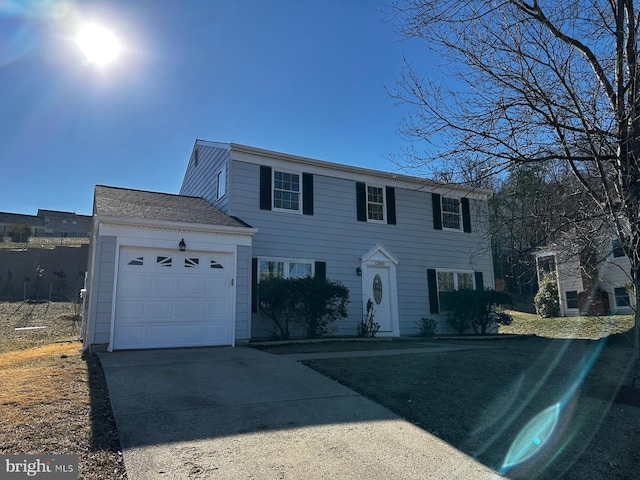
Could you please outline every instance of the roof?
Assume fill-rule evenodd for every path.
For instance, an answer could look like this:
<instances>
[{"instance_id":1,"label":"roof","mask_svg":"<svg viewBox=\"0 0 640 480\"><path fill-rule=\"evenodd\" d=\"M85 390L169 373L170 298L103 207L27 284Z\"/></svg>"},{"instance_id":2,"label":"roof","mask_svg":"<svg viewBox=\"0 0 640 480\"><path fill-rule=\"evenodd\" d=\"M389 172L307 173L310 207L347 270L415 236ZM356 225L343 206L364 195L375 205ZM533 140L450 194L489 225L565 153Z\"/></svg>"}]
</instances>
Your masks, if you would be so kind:
<instances>
[{"instance_id":1,"label":"roof","mask_svg":"<svg viewBox=\"0 0 640 480\"><path fill-rule=\"evenodd\" d=\"M25 214L19 214L4 212L0 212L0 223L13 224L17 224L40 225L44 226L44 220L36 216Z\"/></svg>"},{"instance_id":2,"label":"roof","mask_svg":"<svg viewBox=\"0 0 640 480\"><path fill-rule=\"evenodd\" d=\"M67 219L65 218L74 219L79 219L90 220L92 216L88 215L77 214L74 212L70 212L51 210L42 209L38 209L37 216L40 217L45 217L45 216L54 218L58 218Z\"/></svg>"},{"instance_id":3,"label":"roof","mask_svg":"<svg viewBox=\"0 0 640 480\"><path fill-rule=\"evenodd\" d=\"M402 182L406 184L415 185L415 188L430 188L434 189L457 190L467 194L472 193L482 196L487 197L492 195L492 190L477 187L473 187L455 183L444 183L426 178L360 167L304 157L230 142L219 142L196 139L194 149L199 145L209 146L226 149L230 152L238 152L265 158L270 158L304 165L317 167L329 171L346 173L358 176L366 175Z\"/></svg>"},{"instance_id":4,"label":"roof","mask_svg":"<svg viewBox=\"0 0 640 480\"><path fill-rule=\"evenodd\" d=\"M100 216L162 221L246 228L247 225L227 215L200 197L188 196L97 185L94 194L94 214Z\"/></svg>"}]
</instances>

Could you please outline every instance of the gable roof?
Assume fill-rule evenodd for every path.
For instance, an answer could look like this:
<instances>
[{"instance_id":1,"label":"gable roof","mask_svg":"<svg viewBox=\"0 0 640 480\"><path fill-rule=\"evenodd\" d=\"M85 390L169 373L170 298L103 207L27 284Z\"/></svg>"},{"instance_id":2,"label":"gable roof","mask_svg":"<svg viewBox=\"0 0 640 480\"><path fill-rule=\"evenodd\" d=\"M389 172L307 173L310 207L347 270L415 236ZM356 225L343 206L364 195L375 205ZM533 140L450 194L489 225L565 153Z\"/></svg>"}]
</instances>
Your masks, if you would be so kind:
<instances>
[{"instance_id":1,"label":"gable roof","mask_svg":"<svg viewBox=\"0 0 640 480\"><path fill-rule=\"evenodd\" d=\"M247 225L227 215L200 197L188 196L97 185L94 192L94 215L108 217L125 218L221 226L247 228Z\"/></svg>"},{"instance_id":2,"label":"gable roof","mask_svg":"<svg viewBox=\"0 0 640 480\"><path fill-rule=\"evenodd\" d=\"M492 190L453 183L444 183L422 177L384 171L315 159L229 142L218 142L196 139L192 151L191 158L193 159L199 145L213 147L227 150L230 155L237 154L241 155L241 161L246 161L259 163L266 158L276 161L298 164L308 169L318 169L322 174L342 178L350 178L360 182L367 177L379 179L389 184L396 184L405 188L430 191L446 195L451 192L458 192L458 195L476 197L485 200L493 194Z\"/></svg>"}]
</instances>

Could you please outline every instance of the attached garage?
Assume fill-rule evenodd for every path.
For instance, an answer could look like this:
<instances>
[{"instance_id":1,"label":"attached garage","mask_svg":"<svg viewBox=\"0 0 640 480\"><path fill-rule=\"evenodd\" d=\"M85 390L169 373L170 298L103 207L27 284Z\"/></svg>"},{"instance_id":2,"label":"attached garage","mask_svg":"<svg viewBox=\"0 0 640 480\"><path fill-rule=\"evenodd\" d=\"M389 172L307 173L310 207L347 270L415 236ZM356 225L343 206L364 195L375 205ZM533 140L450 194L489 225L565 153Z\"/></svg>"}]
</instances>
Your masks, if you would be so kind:
<instances>
[{"instance_id":1,"label":"attached garage","mask_svg":"<svg viewBox=\"0 0 640 480\"><path fill-rule=\"evenodd\" d=\"M88 350L107 350L232 345L250 338L250 291L251 239L256 230L222 212L200 198L98 186L95 191L93 235L90 254L85 303L85 322L83 326L83 342Z\"/></svg>"},{"instance_id":2,"label":"attached garage","mask_svg":"<svg viewBox=\"0 0 640 480\"><path fill-rule=\"evenodd\" d=\"M177 347L208 345L233 345L233 326L229 321L234 306L232 300L232 280L233 254L221 252L178 252L170 250L146 249L121 246L118 269L113 349Z\"/></svg>"}]
</instances>

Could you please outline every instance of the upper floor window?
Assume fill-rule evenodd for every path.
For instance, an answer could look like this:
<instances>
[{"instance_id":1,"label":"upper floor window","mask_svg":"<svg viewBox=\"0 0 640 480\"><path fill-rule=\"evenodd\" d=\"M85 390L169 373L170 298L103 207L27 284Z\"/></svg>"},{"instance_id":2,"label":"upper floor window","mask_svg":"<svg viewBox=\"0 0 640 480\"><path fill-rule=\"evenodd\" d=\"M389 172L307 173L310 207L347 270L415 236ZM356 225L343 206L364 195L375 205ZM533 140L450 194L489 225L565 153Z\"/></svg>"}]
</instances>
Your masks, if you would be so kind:
<instances>
[{"instance_id":1,"label":"upper floor window","mask_svg":"<svg viewBox=\"0 0 640 480\"><path fill-rule=\"evenodd\" d=\"M462 231L466 233L471 233L471 212L469 199L465 197L461 198L444 197L436 193L432 193L433 221L434 229L441 230L455 230Z\"/></svg>"},{"instance_id":2,"label":"upper floor window","mask_svg":"<svg viewBox=\"0 0 640 480\"><path fill-rule=\"evenodd\" d=\"M62 225L67 225L67 220L65 219L66 220L62 220Z\"/></svg>"},{"instance_id":3,"label":"upper floor window","mask_svg":"<svg viewBox=\"0 0 640 480\"><path fill-rule=\"evenodd\" d=\"M442 197L442 228L461 230L461 205L460 200L446 197Z\"/></svg>"},{"instance_id":4,"label":"upper floor window","mask_svg":"<svg viewBox=\"0 0 640 480\"><path fill-rule=\"evenodd\" d=\"M73 220L72 223L73 226L76 226L77 225L77 221L75 220Z\"/></svg>"},{"instance_id":5,"label":"upper floor window","mask_svg":"<svg viewBox=\"0 0 640 480\"><path fill-rule=\"evenodd\" d=\"M223 166L217 175L217 199L219 199L223 197L226 193L226 166Z\"/></svg>"},{"instance_id":6,"label":"upper floor window","mask_svg":"<svg viewBox=\"0 0 640 480\"><path fill-rule=\"evenodd\" d=\"M367 219L370 221L384 221L384 212L385 211L384 204L384 191L383 187L367 186Z\"/></svg>"},{"instance_id":7,"label":"upper floor window","mask_svg":"<svg viewBox=\"0 0 640 480\"><path fill-rule=\"evenodd\" d=\"M363 182L356 182L356 210L357 220L363 222L384 223L393 225L396 224L395 187L368 185Z\"/></svg>"},{"instance_id":8,"label":"upper floor window","mask_svg":"<svg viewBox=\"0 0 640 480\"><path fill-rule=\"evenodd\" d=\"M273 208L276 209L299 212L301 204L300 199L301 188L300 187L300 174L278 171L274 171L273 186Z\"/></svg>"}]
</instances>

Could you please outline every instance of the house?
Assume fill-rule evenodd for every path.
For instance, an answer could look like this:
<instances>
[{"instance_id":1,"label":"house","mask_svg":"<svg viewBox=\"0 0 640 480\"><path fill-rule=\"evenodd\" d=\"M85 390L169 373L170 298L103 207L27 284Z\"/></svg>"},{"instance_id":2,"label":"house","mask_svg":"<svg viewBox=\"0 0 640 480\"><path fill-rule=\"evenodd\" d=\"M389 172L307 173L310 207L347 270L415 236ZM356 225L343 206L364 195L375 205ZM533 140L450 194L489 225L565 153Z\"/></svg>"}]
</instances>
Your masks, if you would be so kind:
<instances>
[{"instance_id":1,"label":"house","mask_svg":"<svg viewBox=\"0 0 640 480\"><path fill-rule=\"evenodd\" d=\"M258 287L260 280L271 276L292 277L315 275L342 282L349 290L348 320L336 322L336 335L354 335L370 298L374 301L375 321L380 324L379 337L415 334L422 316L437 319L439 333L449 329L444 312L440 311L439 293L461 288L492 288L494 284L488 226L487 190L444 184L418 178L327 162L236 144L196 140L178 196L100 186L95 190L93 235L88 282L87 320L83 336L86 347L97 349L146 348L197 345L229 345L270 336L271 323L258 309Z\"/></svg>"},{"instance_id":2,"label":"house","mask_svg":"<svg viewBox=\"0 0 640 480\"><path fill-rule=\"evenodd\" d=\"M37 213L37 217L42 219L44 223L44 236L57 237L88 237L91 233L92 217L87 215L80 215L73 212L69 212L39 209Z\"/></svg>"},{"instance_id":3,"label":"house","mask_svg":"<svg viewBox=\"0 0 640 480\"><path fill-rule=\"evenodd\" d=\"M72 212L38 209L37 215L18 214L5 212L0 212L0 239L11 236L15 228L26 225L31 228L31 235L35 237L89 237L91 233L92 217L88 215L80 215Z\"/></svg>"},{"instance_id":4,"label":"house","mask_svg":"<svg viewBox=\"0 0 640 480\"><path fill-rule=\"evenodd\" d=\"M5 212L0 212L0 241L4 239L13 237L14 229L18 227L26 226L30 227L32 236L44 235L44 220L38 216Z\"/></svg>"},{"instance_id":5,"label":"house","mask_svg":"<svg viewBox=\"0 0 640 480\"><path fill-rule=\"evenodd\" d=\"M600 253L599 258L595 265L585 265L576 254L569 253L569 249L558 245L542 248L535 252L538 280L542 278L543 272L551 272L555 274L558 286L558 293L561 316L576 316L584 314L633 314L632 301L626 287L631 280L630 275L631 269L629 259L625 254L617 238L611 239L607 237L599 249Z\"/></svg>"}]
</instances>

